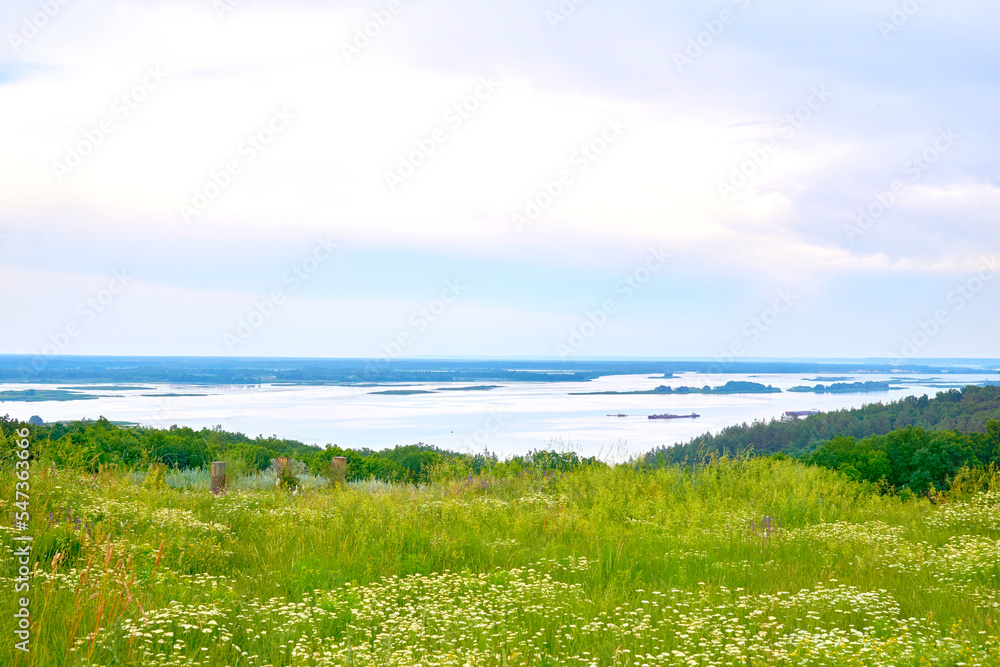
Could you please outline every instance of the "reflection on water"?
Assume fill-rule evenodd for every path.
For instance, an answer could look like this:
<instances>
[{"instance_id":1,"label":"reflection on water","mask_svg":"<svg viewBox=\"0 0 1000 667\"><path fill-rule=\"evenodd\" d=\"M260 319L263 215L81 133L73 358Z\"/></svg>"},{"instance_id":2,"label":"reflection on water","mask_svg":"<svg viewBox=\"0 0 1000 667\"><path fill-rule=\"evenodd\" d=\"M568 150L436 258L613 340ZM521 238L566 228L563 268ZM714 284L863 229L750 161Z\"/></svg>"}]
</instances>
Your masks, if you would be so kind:
<instances>
[{"instance_id":1,"label":"reflection on water","mask_svg":"<svg viewBox=\"0 0 1000 667\"><path fill-rule=\"evenodd\" d=\"M672 386L720 386L731 380L746 380L782 388L808 384L802 374L714 375L687 373L672 379L652 379L645 375L609 376L586 383L513 383L488 391L455 391L409 395L371 395L380 388L313 386L190 387L158 385L151 389L109 391L98 400L64 402L4 403L0 410L24 420L36 413L48 421L103 416L114 421L127 421L161 427L175 424L197 428L220 424L227 430L291 438L314 444L336 443L344 447L377 449L421 442L452 450L479 452L485 448L504 456L553 445L608 459L619 459L663 445L686 441L698 434L757 419L779 418L784 411L816 409L826 411L938 392L944 389L927 385L981 383L986 375L902 376L910 382L886 392L855 394L788 393L735 395L692 395L570 396L569 392L648 390L662 384ZM699 419L649 420L647 415L662 413L686 414L699 413ZM901 377L867 373L855 375L852 381L886 381ZM47 388L42 385L0 385L0 389ZM407 385L408 389L432 390L443 385ZM206 396L177 396L186 393L210 394ZM174 396L142 396L155 393Z\"/></svg>"}]
</instances>

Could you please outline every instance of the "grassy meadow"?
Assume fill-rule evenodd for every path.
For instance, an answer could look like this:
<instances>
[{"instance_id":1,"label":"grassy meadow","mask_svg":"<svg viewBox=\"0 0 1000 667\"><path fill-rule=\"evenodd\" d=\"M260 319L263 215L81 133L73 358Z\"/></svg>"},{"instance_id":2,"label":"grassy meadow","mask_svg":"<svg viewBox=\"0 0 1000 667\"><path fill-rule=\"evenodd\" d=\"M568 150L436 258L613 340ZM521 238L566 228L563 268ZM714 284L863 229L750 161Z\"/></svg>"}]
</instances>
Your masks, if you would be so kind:
<instances>
[{"instance_id":1,"label":"grassy meadow","mask_svg":"<svg viewBox=\"0 0 1000 667\"><path fill-rule=\"evenodd\" d=\"M0 665L228 665L232 666L573 665L1000 665L1000 480L996 474L957 480L950 494L932 499L887 495L833 471L788 460L720 459L702 467L637 470L635 466L593 466L570 472L445 480L422 486L356 483L335 489L313 480L295 492L245 481L220 496L211 495L204 471L149 484L141 474L107 471L93 475L34 465L31 484L35 568L31 580L31 653L15 650L13 612L1 616ZM15 610L15 560L7 547L0 554L2 608ZM9 468L0 472L0 509L13 511L14 475Z\"/></svg>"}]
</instances>

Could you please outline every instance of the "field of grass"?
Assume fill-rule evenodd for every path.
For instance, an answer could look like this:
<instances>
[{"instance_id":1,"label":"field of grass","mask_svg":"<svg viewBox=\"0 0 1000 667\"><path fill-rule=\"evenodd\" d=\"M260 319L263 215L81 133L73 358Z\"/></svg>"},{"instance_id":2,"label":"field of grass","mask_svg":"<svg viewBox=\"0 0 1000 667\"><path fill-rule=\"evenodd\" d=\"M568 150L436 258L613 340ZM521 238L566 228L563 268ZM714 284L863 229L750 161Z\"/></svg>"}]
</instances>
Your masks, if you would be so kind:
<instances>
[{"instance_id":1,"label":"field of grass","mask_svg":"<svg viewBox=\"0 0 1000 667\"><path fill-rule=\"evenodd\" d=\"M250 480L217 497L208 492L207 473L176 474L158 489L142 485L142 474L110 472L87 475L36 465L31 477L32 522L37 568L31 578L31 654L14 649L16 564L9 548L0 552L1 665L382 665L617 665L1000 665L1000 485L995 475L985 492L957 485L951 498L901 500L823 469L783 459L719 460L703 468L638 471L629 466L585 468L572 473L442 482L423 487L362 483L333 490L313 480L295 493ZM10 517L16 492L10 468L0 472L0 508ZM4 521L5 545L13 533Z\"/></svg>"}]
</instances>

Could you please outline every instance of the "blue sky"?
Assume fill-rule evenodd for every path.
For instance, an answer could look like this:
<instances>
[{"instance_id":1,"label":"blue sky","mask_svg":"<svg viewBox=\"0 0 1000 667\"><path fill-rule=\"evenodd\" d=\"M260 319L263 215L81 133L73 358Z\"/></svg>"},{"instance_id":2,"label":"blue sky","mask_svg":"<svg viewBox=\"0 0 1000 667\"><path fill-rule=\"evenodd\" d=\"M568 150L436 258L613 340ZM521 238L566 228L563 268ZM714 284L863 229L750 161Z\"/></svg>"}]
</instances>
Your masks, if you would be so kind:
<instances>
[{"instance_id":1,"label":"blue sky","mask_svg":"<svg viewBox=\"0 0 1000 667\"><path fill-rule=\"evenodd\" d=\"M0 12L0 282L0 353L369 356L381 354L403 335L399 355L716 357L737 346L748 357L996 357L1000 314L1000 169L997 162L1000 49L994 36L1000 8L980 2L619 2L297 2L182 0L170 2L6 2Z\"/></svg>"}]
</instances>

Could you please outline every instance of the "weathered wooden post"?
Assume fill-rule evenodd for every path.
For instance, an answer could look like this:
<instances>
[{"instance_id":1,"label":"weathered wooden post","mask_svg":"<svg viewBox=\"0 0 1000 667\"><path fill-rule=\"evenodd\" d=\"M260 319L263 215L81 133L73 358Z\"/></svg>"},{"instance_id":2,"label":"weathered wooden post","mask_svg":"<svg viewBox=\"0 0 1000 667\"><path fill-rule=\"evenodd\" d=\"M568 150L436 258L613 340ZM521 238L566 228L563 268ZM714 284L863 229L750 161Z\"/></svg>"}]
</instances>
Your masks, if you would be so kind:
<instances>
[{"instance_id":1,"label":"weathered wooden post","mask_svg":"<svg viewBox=\"0 0 1000 667\"><path fill-rule=\"evenodd\" d=\"M346 479L347 459L346 457L335 456L331 460L331 471L330 480L334 487L343 487Z\"/></svg>"},{"instance_id":2,"label":"weathered wooden post","mask_svg":"<svg viewBox=\"0 0 1000 667\"><path fill-rule=\"evenodd\" d=\"M213 462L211 470L211 492L216 495L225 491L226 485L226 462Z\"/></svg>"}]
</instances>

